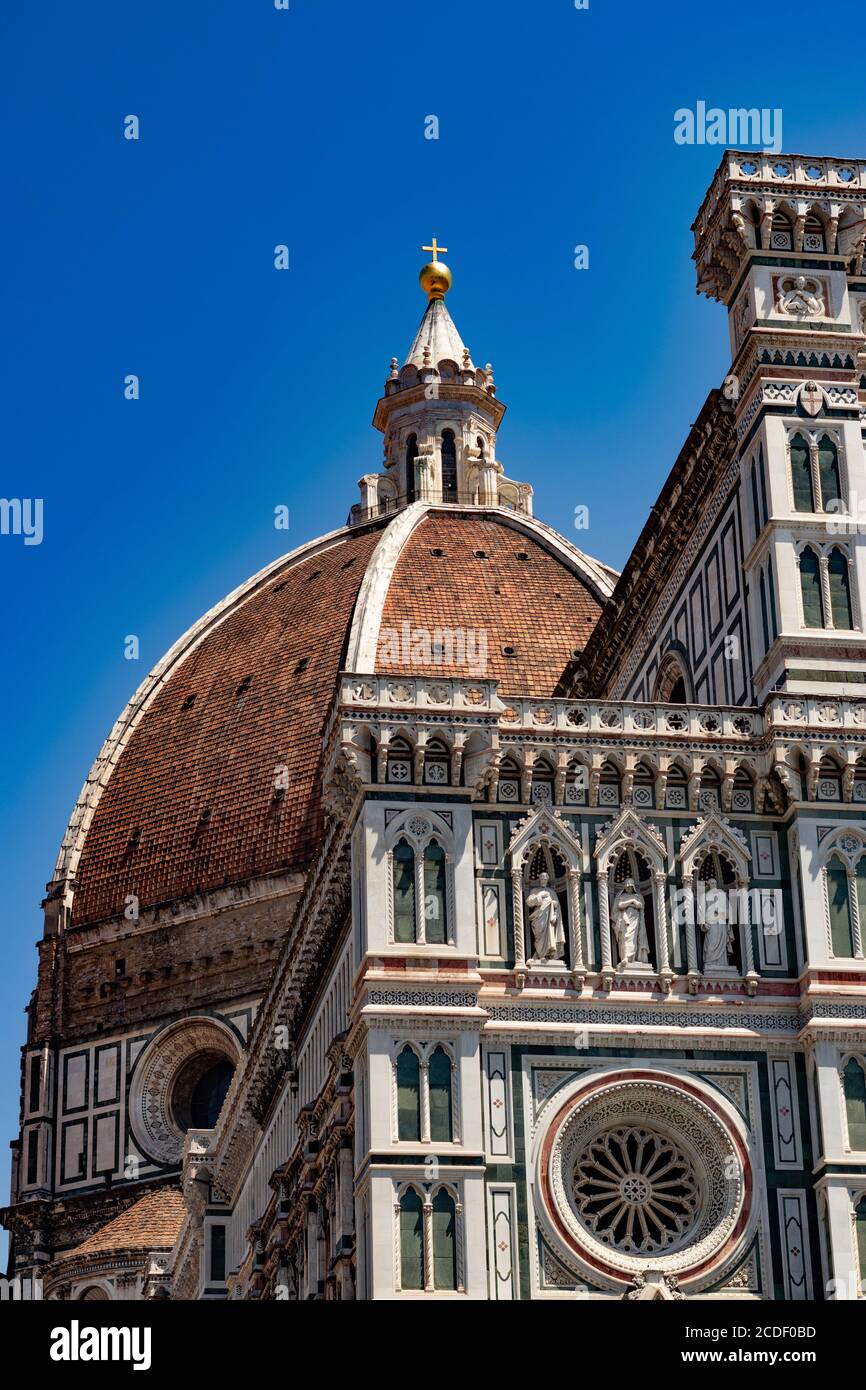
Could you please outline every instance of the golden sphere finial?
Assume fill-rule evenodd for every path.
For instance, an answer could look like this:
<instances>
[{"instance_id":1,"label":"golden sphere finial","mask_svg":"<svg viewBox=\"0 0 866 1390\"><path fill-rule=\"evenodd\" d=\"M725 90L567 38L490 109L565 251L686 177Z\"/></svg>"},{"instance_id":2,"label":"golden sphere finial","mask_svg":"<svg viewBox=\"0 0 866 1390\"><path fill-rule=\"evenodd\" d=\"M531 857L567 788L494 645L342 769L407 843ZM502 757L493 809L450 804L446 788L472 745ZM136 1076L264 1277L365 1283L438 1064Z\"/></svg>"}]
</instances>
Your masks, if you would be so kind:
<instances>
[{"instance_id":1,"label":"golden sphere finial","mask_svg":"<svg viewBox=\"0 0 866 1390\"><path fill-rule=\"evenodd\" d=\"M440 252L447 253L448 248L439 247L434 236L431 246L422 246L422 251L431 251L433 257L431 261L423 266L419 274L420 283L427 294L429 300L444 299L445 295L451 286L452 280L450 269L438 258Z\"/></svg>"}]
</instances>

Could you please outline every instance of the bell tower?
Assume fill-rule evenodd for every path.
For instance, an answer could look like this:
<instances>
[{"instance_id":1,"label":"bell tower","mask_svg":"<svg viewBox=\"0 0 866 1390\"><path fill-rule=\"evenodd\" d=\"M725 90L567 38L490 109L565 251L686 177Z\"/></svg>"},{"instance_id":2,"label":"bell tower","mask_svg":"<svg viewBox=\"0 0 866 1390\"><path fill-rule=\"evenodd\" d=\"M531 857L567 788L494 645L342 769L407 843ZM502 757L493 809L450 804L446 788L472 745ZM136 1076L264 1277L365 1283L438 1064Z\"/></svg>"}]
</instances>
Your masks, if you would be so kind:
<instances>
[{"instance_id":1,"label":"bell tower","mask_svg":"<svg viewBox=\"0 0 866 1390\"><path fill-rule=\"evenodd\" d=\"M828 692L862 696L866 691L866 469L861 434L866 333L866 161L726 151L693 226L699 291L727 305L733 363L722 390L734 406L742 504L744 579L748 597L753 698L761 702L772 689L816 695Z\"/></svg>"},{"instance_id":2,"label":"bell tower","mask_svg":"<svg viewBox=\"0 0 866 1390\"><path fill-rule=\"evenodd\" d=\"M448 251L433 238L431 245L420 248L433 255L418 276L429 301L402 367L395 356L372 422L384 435L383 472L360 479L361 503L352 510L351 521L398 510L415 502L471 506L504 506L531 516L532 487L507 479L496 453L497 432L506 408L497 398L492 366L476 367L444 302L453 280L450 269L439 257Z\"/></svg>"}]
</instances>

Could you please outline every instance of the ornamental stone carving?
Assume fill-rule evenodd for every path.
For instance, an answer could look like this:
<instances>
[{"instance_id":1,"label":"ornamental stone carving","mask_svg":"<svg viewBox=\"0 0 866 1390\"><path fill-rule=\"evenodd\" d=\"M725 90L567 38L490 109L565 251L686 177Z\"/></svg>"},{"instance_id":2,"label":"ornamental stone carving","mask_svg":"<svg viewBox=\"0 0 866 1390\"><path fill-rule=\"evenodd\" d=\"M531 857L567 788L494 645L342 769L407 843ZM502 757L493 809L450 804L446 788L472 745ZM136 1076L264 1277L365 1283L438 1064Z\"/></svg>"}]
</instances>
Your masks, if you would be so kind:
<instances>
[{"instance_id":1,"label":"ornamental stone carving","mask_svg":"<svg viewBox=\"0 0 866 1390\"><path fill-rule=\"evenodd\" d=\"M663 1277L674 1276L686 1294L713 1286L741 1262L755 1224L748 1142L723 1102L689 1079L637 1071L616 1081L602 1075L582 1080L567 1101L553 1096L545 1109L553 1113L536 1146L536 1208L546 1235L558 1257L589 1283L622 1293L652 1271Z\"/></svg>"},{"instance_id":2,"label":"ornamental stone carving","mask_svg":"<svg viewBox=\"0 0 866 1390\"><path fill-rule=\"evenodd\" d=\"M825 317L825 304L823 288L819 280L799 274L782 277L779 282L779 293L777 308L780 313L802 319Z\"/></svg>"}]
</instances>

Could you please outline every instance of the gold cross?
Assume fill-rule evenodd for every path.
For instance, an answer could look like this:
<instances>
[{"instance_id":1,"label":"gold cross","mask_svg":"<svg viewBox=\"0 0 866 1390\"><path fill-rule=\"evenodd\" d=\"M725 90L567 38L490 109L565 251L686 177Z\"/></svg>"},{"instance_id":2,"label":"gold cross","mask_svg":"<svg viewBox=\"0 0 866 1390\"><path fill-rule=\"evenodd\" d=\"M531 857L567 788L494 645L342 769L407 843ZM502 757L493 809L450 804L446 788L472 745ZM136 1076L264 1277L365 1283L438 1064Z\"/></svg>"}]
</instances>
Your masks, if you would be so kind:
<instances>
[{"instance_id":1,"label":"gold cross","mask_svg":"<svg viewBox=\"0 0 866 1390\"><path fill-rule=\"evenodd\" d=\"M448 254L448 248L438 246L435 237L432 237L432 246L422 246L421 250L425 252L429 251L432 252L432 258L435 262L439 257L439 253Z\"/></svg>"}]
</instances>

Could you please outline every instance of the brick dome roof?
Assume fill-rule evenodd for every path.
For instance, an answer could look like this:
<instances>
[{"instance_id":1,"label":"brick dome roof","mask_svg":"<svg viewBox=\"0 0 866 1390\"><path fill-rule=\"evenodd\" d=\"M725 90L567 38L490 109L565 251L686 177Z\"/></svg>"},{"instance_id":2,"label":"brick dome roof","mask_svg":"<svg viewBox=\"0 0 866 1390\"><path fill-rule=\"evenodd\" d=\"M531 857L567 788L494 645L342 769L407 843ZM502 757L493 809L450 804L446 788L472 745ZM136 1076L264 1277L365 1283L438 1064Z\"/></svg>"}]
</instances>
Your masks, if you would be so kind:
<instances>
[{"instance_id":1,"label":"brick dome roof","mask_svg":"<svg viewBox=\"0 0 866 1390\"><path fill-rule=\"evenodd\" d=\"M323 826L318 771L321 734L340 672L406 669L379 658L380 638L387 630L451 628L486 632L487 674L512 694L551 695L574 649L583 647L612 588L612 573L535 520L494 509L414 506L392 516L330 534L277 561L225 599L180 639L145 681L117 722L85 784L62 845L52 889L71 903L73 925L122 914L127 896L135 893L142 908L264 875L307 867ZM278 769L284 769L285 791L274 795ZM468 675L466 669L442 666L441 674Z\"/></svg>"},{"instance_id":2,"label":"brick dome roof","mask_svg":"<svg viewBox=\"0 0 866 1390\"><path fill-rule=\"evenodd\" d=\"M86 1256L93 1257L131 1251L171 1250L180 1231L185 1213L184 1201L180 1190L170 1187L163 1187L144 1195L76 1247L60 1256L60 1260L76 1261Z\"/></svg>"}]
</instances>

